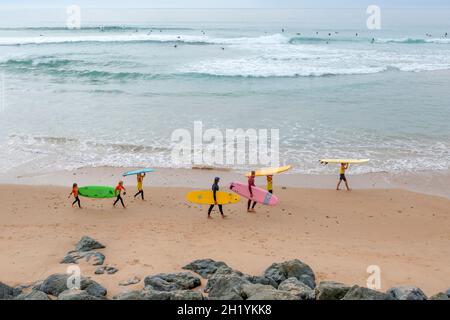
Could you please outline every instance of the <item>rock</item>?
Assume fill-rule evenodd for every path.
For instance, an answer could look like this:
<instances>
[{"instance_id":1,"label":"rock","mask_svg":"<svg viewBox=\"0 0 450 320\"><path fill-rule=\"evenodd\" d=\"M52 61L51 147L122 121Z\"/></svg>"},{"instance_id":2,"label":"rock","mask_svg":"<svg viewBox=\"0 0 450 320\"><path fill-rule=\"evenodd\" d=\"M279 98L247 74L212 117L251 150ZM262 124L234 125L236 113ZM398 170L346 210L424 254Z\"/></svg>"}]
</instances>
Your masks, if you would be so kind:
<instances>
[{"instance_id":1,"label":"rock","mask_svg":"<svg viewBox=\"0 0 450 320\"><path fill-rule=\"evenodd\" d=\"M214 280L212 277L209 281L208 279L208 285L211 280L213 280L213 284L209 285L208 291L210 299L219 300L243 300L242 293L242 288L244 284L251 284L248 280L237 274L233 273L226 275L217 275L217 272L214 276Z\"/></svg>"},{"instance_id":2,"label":"rock","mask_svg":"<svg viewBox=\"0 0 450 320\"><path fill-rule=\"evenodd\" d=\"M86 255L86 261L90 263L90 264L94 266L103 265L105 258L105 257L102 253L96 252L91 252L87 254Z\"/></svg>"},{"instance_id":3,"label":"rock","mask_svg":"<svg viewBox=\"0 0 450 320\"><path fill-rule=\"evenodd\" d=\"M120 293L114 296L113 299L116 300L145 300L144 297L144 295L140 292L142 291L134 290L136 291L124 292Z\"/></svg>"},{"instance_id":4,"label":"rock","mask_svg":"<svg viewBox=\"0 0 450 320\"><path fill-rule=\"evenodd\" d=\"M442 292L440 293L438 293L430 297L430 300L450 300L450 299L446 293Z\"/></svg>"},{"instance_id":5,"label":"rock","mask_svg":"<svg viewBox=\"0 0 450 320\"><path fill-rule=\"evenodd\" d=\"M118 284L121 286L126 286L136 284L140 282L141 280L140 278L135 276L134 278L126 280L127 281L123 281Z\"/></svg>"},{"instance_id":6,"label":"rock","mask_svg":"<svg viewBox=\"0 0 450 320\"><path fill-rule=\"evenodd\" d=\"M119 271L117 268L110 266L102 266L97 268L94 273L98 275L104 274L106 272L108 274L114 274Z\"/></svg>"},{"instance_id":7,"label":"rock","mask_svg":"<svg viewBox=\"0 0 450 320\"><path fill-rule=\"evenodd\" d=\"M370 289L369 288L361 287L360 287L356 285L350 288L350 289L343 298L342 300L392 300L392 297L390 295Z\"/></svg>"},{"instance_id":8,"label":"rock","mask_svg":"<svg viewBox=\"0 0 450 320\"><path fill-rule=\"evenodd\" d=\"M71 275L65 274L53 274L43 281L39 288L39 290L45 293L55 296L59 296L63 292L69 289L67 285L67 282L70 276ZM106 289L96 282L92 280L87 278L81 277L80 282L80 289L87 291L91 295L95 296L100 297L106 296L107 292Z\"/></svg>"},{"instance_id":9,"label":"rock","mask_svg":"<svg viewBox=\"0 0 450 320\"><path fill-rule=\"evenodd\" d=\"M332 281L321 281L316 289L316 299L319 300L341 300L347 293L350 289L351 287L344 284Z\"/></svg>"},{"instance_id":10,"label":"rock","mask_svg":"<svg viewBox=\"0 0 450 320\"><path fill-rule=\"evenodd\" d=\"M278 286L278 290L286 291L297 296L299 299L304 300L314 300L315 298L315 291L302 282L297 279L298 278L292 277L284 281Z\"/></svg>"},{"instance_id":11,"label":"rock","mask_svg":"<svg viewBox=\"0 0 450 320\"><path fill-rule=\"evenodd\" d=\"M450 287L445 293L450 299Z\"/></svg>"},{"instance_id":12,"label":"rock","mask_svg":"<svg viewBox=\"0 0 450 320\"><path fill-rule=\"evenodd\" d=\"M174 291L170 292L171 294L170 300L204 300L204 298L200 291L182 290L176 290L178 291Z\"/></svg>"},{"instance_id":13,"label":"rock","mask_svg":"<svg viewBox=\"0 0 450 320\"><path fill-rule=\"evenodd\" d=\"M69 290L66 290L59 294L58 296L58 300L102 300L98 297L90 295L87 291L83 290L80 290L73 289Z\"/></svg>"},{"instance_id":14,"label":"rock","mask_svg":"<svg viewBox=\"0 0 450 320\"><path fill-rule=\"evenodd\" d=\"M225 263L221 261L217 261L210 259L200 259L194 261L183 267L183 269L188 270L190 270L198 274L203 278L208 278L212 275L221 267L227 267L229 268Z\"/></svg>"},{"instance_id":15,"label":"rock","mask_svg":"<svg viewBox=\"0 0 450 320\"><path fill-rule=\"evenodd\" d=\"M388 290L387 293L389 295L394 299L399 300L427 300L427 297L421 289L417 287L411 286L397 286L399 287L394 287Z\"/></svg>"},{"instance_id":16,"label":"rock","mask_svg":"<svg viewBox=\"0 0 450 320\"><path fill-rule=\"evenodd\" d=\"M274 287L269 285L255 284L242 284L241 295L243 299L250 300L300 300L299 296L290 292L275 289Z\"/></svg>"},{"instance_id":17,"label":"rock","mask_svg":"<svg viewBox=\"0 0 450 320\"><path fill-rule=\"evenodd\" d=\"M149 276L144 279L144 283L146 288L155 290L160 291L164 291L185 290L192 289L201 285L201 279L187 272L182 272L180 273L163 273L151 276Z\"/></svg>"},{"instance_id":18,"label":"rock","mask_svg":"<svg viewBox=\"0 0 450 320\"><path fill-rule=\"evenodd\" d=\"M62 264L76 264L78 259L82 258L80 257L78 257L72 254L68 254L59 262Z\"/></svg>"},{"instance_id":19,"label":"rock","mask_svg":"<svg viewBox=\"0 0 450 320\"><path fill-rule=\"evenodd\" d=\"M82 280L81 288L84 290L89 294L96 297L103 297L107 295L107 291L106 288L105 288L98 283L92 280L88 279L84 285Z\"/></svg>"},{"instance_id":20,"label":"rock","mask_svg":"<svg viewBox=\"0 0 450 320\"><path fill-rule=\"evenodd\" d=\"M273 264L265 270L264 275L267 278L271 279L277 283L278 285L285 280L289 278L294 277L305 284L312 289L316 288L315 287L315 276L313 270L306 264L297 259L292 260L280 263L275 263Z\"/></svg>"},{"instance_id":21,"label":"rock","mask_svg":"<svg viewBox=\"0 0 450 320\"><path fill-rule=\"evenodd\" d=\"M41 291L35 290L33 290L28 293L23 293L14 298L14 300L50 300L50 298L48 296L48 295Z\"/></svg>"},{"instance_id":22,"label":"rock","mask_svg":"<svg viewBox=\"0 0 450 320\"><path fill-rule=\"evenodd\" d=\"M94 274L99 275L104 274L105 272L105 267L99 267L95 270Z\"/></svg>"},{"instance_id":23,"label":"rock","mask_svg":"<svg viewBox=\"0 0 450 320\"><path fill-rule=\"evenodd\" d=\"M239 271L231 269L231 268L227 266L223 266L223 267L218 268L216 272L209 278L205 288L205 292L209 292L210 290L215 284L217 280L224 276L231 275L244 278L244 274Z\"/></svg>"},{"instance_id":24,"label":"rock","mask_svg":"<svg viewBox=\"0 0 450 320\"><path fill-rule=\"evenodd\" d=\"M271 279L267 278L263 276L257 276L245 275L245 277L250 283L257 284L270 285L277 289L278 285L273 279Z\"/></svg>"},{"instance_id":25,"label":"rock","mask_svg":"<svg viewBox=\"0 0 450 320\"><path fill-rule=\"evenodd\" d=\"M79 251L83 252L84 251L91 251L93 250L105 248L105 246L96 240L87 236L83 236L76 246L76 250Z\"/></svg>"},{"instance_id":26,"label":"rock","mask_svg":"<svg viewBox=\"0 0 450 320\"><path fill-rule=\"evenodd\" d=\"M11 299L21 294L21 290L16 288L11 287L1 282L0 283L0 300L4 300Z\"/></svg>"}]
</instances>

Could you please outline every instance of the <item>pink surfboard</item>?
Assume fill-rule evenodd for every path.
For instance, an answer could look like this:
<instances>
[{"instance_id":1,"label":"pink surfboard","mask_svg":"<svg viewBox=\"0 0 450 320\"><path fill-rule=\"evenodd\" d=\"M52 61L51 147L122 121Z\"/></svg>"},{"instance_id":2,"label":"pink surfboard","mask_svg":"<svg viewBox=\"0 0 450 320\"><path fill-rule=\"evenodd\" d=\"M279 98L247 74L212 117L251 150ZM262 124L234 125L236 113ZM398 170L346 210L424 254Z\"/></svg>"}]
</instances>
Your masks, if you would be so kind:
<instances>
[{"instance_id":1,"label":"pink surfboard","mask_svg":"<svg viewBox=\"0 0 450 320\"><path fill-rule=\"evenodd\" d=\"M245 198L250 199L256 202L261 204L273 206L279 202L278 198L267 191L257 187L252 187L253 198L250 197L250 193L247 184L242 183L238 182L232 182L230 185L230 189L239 195Z\"/></svg>"}]
</instances>

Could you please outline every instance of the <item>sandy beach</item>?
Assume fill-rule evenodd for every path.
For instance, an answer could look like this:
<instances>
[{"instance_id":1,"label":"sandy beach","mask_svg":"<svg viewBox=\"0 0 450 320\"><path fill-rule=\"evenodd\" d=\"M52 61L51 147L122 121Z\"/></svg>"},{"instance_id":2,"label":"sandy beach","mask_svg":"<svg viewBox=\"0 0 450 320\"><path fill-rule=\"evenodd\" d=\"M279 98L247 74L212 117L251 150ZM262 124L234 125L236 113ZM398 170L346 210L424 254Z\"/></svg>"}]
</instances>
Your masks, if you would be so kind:
<instances>
[{"instance_id":1,"label":"sandy beach","mask_svg":"<svg viewBox=\"0 0 450 320\"><path fill-rule=\"evenodd\" d=\"M66 173L57 179L32 178L21 184L17 181L0 185L0 199L2 206L0 213L0 281L14 286L43 279L52 273L65 272L68 265L60 264L61 260L85 234L105 244L105 264L119 268L115 275L94 275L95 267L84 262L80 263L82 275L92 278L108 288L108 298L119 292L143 287L143 282L129 287L121 287L117 283L135 276L140 278L161 272L181 271L182 266L196 259L207 258L224 261L232 267L250 274L261 274L270 264L296 258L310 265L316 273L318 280L330 280L365 286L368 275L366 270L369 265L378 265L381 269L382 292L396 285L416 285L429 295L448 289L450 282L450 202L448 198L405 190L388 183L372 186L370 180L354 177L355 186L366 184L366 188L355 189L350 192L333 190L335 177L322 177L322 183L307 188L289 185L289 175L281 175L275 182L275 193L282 201L277 207L257 206L257 213L246 213L246 201L224 207L227 217L223 220L216 211L211 220L206 219L206 207L188 203L184 198L187 192L203 184L207 189L217 171L193 170L187 177L177 174L164 180L158 173L149 176L145 183L146 201L131 199L135 191L134 179L125 180L129 192L125 198L127 209L113 208L111 200L82 199L83 209L71 208L68 196L72 180L76 179L81 185L95 178L88 174L84 176L80 172L98 171L110 185L117 179L116 172L124 170L107 168L95 170L91 168ZM230 172L221 172L228 178L243 176ZM223 179L222 190L226 189L227 179Z\"/></svg>"}]
</instances>

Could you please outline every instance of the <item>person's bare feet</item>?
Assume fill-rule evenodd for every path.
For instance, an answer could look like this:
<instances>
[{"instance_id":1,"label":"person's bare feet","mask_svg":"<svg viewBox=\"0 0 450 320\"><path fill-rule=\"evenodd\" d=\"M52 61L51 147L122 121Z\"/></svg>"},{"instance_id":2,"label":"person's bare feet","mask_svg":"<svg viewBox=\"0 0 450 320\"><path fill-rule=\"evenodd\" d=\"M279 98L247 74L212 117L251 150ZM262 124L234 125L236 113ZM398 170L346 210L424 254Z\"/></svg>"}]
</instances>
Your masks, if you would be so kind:
<instances>
[{"instance_id":1,"label":"person's bare feet","mask_svg":"<svg viewBox=\"0 0 450 320\"><path fill-rule=\"evenodd\" d=\"M209 214L207 217L208 219L212 219L212 218Z\"/></svg>"},{"instance_id":2,"label":"person's bare feet","mask_svg":"<svg viewBox=\"0 0 450 320\"><path fill-rule=\"evenodd\" d=\"M227 216L223 214L222 215L221 214L222 218L226 218Z\"/></svg>"}]
</instances>

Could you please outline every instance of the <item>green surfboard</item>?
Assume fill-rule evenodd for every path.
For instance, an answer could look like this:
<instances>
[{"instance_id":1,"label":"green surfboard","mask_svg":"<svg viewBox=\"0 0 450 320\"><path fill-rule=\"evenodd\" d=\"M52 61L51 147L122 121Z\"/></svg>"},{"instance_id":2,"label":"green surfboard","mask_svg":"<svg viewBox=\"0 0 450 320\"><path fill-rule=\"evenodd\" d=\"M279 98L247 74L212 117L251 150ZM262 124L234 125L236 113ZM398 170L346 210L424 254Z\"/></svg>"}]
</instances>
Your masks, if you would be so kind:
<instances>
[{"instance_id":1,"label":"green surfboard","mask_svg":"<svg viewBox=\"0 0 450 320\"><path fill-rule=\"evenodd\" d=\"M84 187L80 187L78 190L80 196L91 198L112 198L115 196L114 193L114 188L109 186L86 186Z\"/></svg>"}]
</instances>

